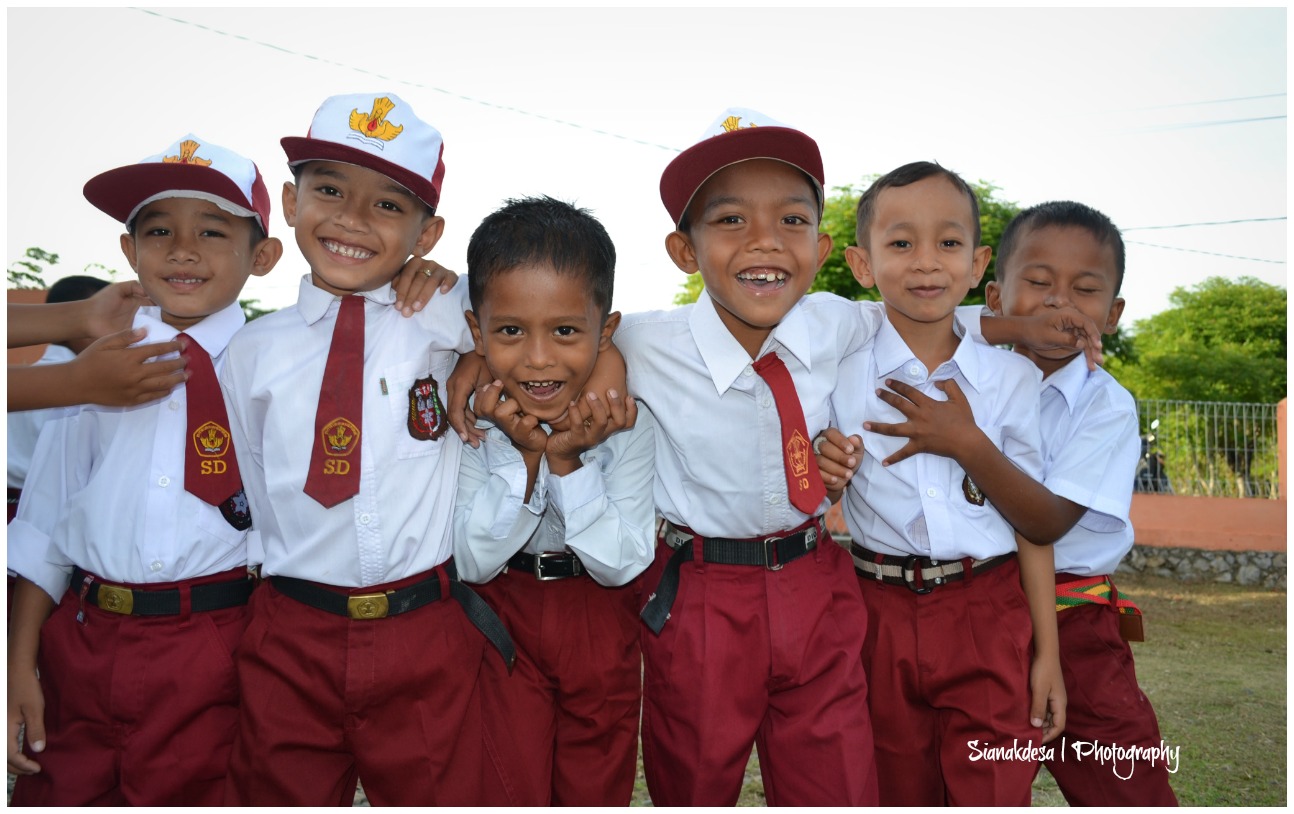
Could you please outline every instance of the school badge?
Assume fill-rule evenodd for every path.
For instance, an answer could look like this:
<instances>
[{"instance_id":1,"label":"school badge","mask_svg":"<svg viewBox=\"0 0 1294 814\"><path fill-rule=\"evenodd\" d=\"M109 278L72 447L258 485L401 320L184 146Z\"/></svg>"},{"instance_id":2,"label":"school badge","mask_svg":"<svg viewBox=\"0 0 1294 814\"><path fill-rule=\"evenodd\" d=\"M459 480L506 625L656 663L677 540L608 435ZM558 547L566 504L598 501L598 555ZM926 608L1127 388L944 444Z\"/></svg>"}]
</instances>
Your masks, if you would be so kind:
<instances>
[{"instance_id":1,"label":"school badge","mask_svg":"<svg viewBox=\"0 0 1294 814\"><path fill-rule=\"evenodd\" d=\"M191 140L185 140L180 145L181 151L179 155L175 156L163 156L163 163L169 163L188 164L200 166L210 166L213 161L195 156L197 149L201 146L198 142Z\"/></svg>"},{"instance_id":2,"label":"school badge","mask_svg":"<svg viewBox=\"0 0 1294 814\"><path fill-rule=\"evenodd\" d=\"M801 490L807 491L809 487L807 476L809 469L809 456L810 444L797 429L792 432L791 438L787 441L785 451L786 460L790 468L790 473L798 479L798 485Z\"/></svg>"},{"instance_id":3,"label":"school badge","mask_svg":"<svg viewBox=\"0 0 1294 814\"><path fill-rule=\"evenodd\" d=\"M437 390L437 384L434 378L429 375L415 381L409 390L408 429L411 436L421 440L435 440L443 436L448 428L446 412Z\"/></svg>"},{"instance_id":4,"label":"school badge","mask_svg":"<svg viewBox=\"0 0 1294 814\"><path fill-rule=\"evenodd\" d=\"M244 491L241 489L221 504L219 508L224 519L228 522L230 526L240 531L248 529L251 525L251 516L249 504Z\"/></svg>"},{"instance_id":5,"label":"school badge","mask_svg":"<svg viewBox=\"0 0 1294 814\"><path fill-rule=\"evenodd\" d=\"M963 479L962 486L963 494L969 503L978 506L983 506L985 503L985 496L967 474Z\"/></svg>"},{"instance_id":6,"label":"school badge","mask_svg":"<svg viewBox=\"0 0 1294 814\"><path fill-rule=\"evenodd\" d=\"M323 426L321 431L325 454L332 457L345 457L358 447L360 431L352 422L344 418L337 418Z\"/></svg>"},{"instance_id":7,"label":"school badge","mask_svg":"<svg viewBox=\"0 0 1294 814\"><path fill-rule=\"evenodd\" d=\"M741 117L734 115L730 115L721 122L721 126L725 132L732 132L741 129L747 129L759 126L753 122L743 127L741 124Z\"/></svg>"},{"instance_id":8,"label":"school badge","mask_svg":"<svg viewBox=\"0 0 1294 814\"><path fill-rule=\"evenodd\" d=\"M396 105L387 97L380 97L374 100L370 113L365 114L356 109L352 110L349 120L349 128L358 135L350 138L359 138L381 149L381 142L389 142L398 136L404 129L402 125L398 126L387 121L386 117Z\"/></svg>"}]
</instances>

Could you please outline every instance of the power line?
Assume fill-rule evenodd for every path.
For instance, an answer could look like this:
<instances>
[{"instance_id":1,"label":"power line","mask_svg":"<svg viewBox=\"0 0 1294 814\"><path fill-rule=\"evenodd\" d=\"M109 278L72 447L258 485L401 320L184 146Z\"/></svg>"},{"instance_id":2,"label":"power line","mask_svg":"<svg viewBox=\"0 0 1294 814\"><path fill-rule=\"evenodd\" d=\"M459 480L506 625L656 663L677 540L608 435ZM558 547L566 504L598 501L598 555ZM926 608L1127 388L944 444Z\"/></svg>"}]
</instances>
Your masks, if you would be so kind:
<instances>
[{"instance_id":1,"label":"power line","mask_svg":"<svg viewBox=\"0 0 1294 814\"><path fill-rule=\"evenodd\" d=\"M1283 221L1288 219L1284 216L1278 217L1240 219L1224 221L1202 222L1167 225L1132 227L1121 228L1122 232L1142 230L1157 230L1185 228L1203 226L1212 226Z\"/></svg>"},{"instance_id":2,"label":"power line","mask_svg":"<svg viewBox=\"0 0 1294 814\"><path fill-rule=\"evenodd\" d=\"M1285 264L1286 261L1240 256L1194 249L1161 245L1139 241L1126 241L1126 243L1134 244L1163 249L1233 259L1272 264Z\"/></svg>"},{"instance_id":3,"label":"power line","mask_svg":"<svg viewBox=\"0 0 1294 814\"><path fill-rule=\"evenodd\" d=\"M1126 133L1140 133L1157 132L1239 124L1281 120L1287 119L1287 115L1276 115L1278 116L1255 117L1235 119L1188 122L1174 124L1150 126L1138 128L1130 128L1120 131Z\"/></svg>"},{"instance_id":4,"label":"power line","mask_svg":"<svg viewBox=\"0 0 1294 814\"><path fill-rule=\"evenodd\" d=\"M1250 101L1265 99L1286 97L1286 92L1219 99L1188 102L1120 109L1112 112L1136 112L1150 110L1171 109L1176 108Z\"/></svg>"},{"instance_id":5,"label":"power line","mask_svg":"<svg viewBox=\"0 0 1294 814\"><path fill-rule=\"evenodd\" d=\"M460 100L497 110L509 112L591 133L676 153L681 152L680 148L661 144L553 117L516 107L499 104L443 88L386 75L353 65L307 53L295 51L272 43L256 40L246 36L213 28L206 25L144 9L134 9L145 14L219 35L239 40L284 54L298 57L352 71L379 79L431 91Z\"/></svg>"}]
</instances>

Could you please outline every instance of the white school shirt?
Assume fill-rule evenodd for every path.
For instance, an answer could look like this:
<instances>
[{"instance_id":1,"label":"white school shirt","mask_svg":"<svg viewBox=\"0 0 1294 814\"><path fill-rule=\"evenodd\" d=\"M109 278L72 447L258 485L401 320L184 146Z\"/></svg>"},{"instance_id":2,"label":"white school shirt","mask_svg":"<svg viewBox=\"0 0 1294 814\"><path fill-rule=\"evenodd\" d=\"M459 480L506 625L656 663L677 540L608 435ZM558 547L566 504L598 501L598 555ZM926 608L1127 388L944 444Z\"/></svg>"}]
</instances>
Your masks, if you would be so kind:
<instances>
[{"instance_id":1,"label":"white school shirt","mask_svg":"<svg viewBox=\"0 0 1294 814\"><path fill-rule=\"evenodd\" d=\"M522 456L505 434L493 424L484 420L477 424L488 432L479 448L464 447L455 512L454 556L461 577L468 582L485 582L497 576L515 553L575 552L588 574L601 585L622 586L644 571L654 561L654 513L652 497L655 421L649 410L640 406L634 427L614 433L602 443L581 454L582 467L562 477L549 473L547 460L542 458L530 502L525 501L527 470Z\"/></svg>"},{"instance_id":2,"label":"white school shirt","mask_svg":"<svg viewBox=\"0 0 1294 814\"><path fill-rule=\"evenodd\" d=\"M474 347L463 313L468 307L464 277L448 295L436 295L422 311L407 319L392 307L396 297L390 285L365 293L365 333L359 494L328 509L303 492L313 447L316 409L341 298L313 285L308 274L302 280L297 304L252 322L233 340L222 376L241 471L251 507L255 532L250 561L262 564L262 575L288 576L340 587L364 587L395 581L430 570L452 556L452 514L462 442L451 428L435 441L414 438L408 430L409 390L416 379L432 375L443 403L444 384L459 355Z\"/></svg>"},{"instance_id":3,"label":"white school shirt","mask_svg":"<svg viewBox=\"0 0 1294 814\"><path fill-rule=\"evenodd\" d=\"M187 388L180 384L166 397L137 407L82 406L49 423L41 434L15 521L8 528L9 567L43 588L57 603L67 588L74 564L110 582L145 584L185 580L247 566L247 533L231 527L218 508L185 491L184 475L187 434ZM228 357L227 345L246 319L236 302L184 331L210 353L217 372ZM179 331L160 321L160 308L140 308L133 325L148 329L147 343L172 341Z\"/></svg>"},{"instance_id":4,"label":"white school shirt","mask_svg":"<svg viewBox=\"0 0 1294 814\"><path fill-rule=\"evenodd\" d=\"M847 436L861 435L865 454L845 493L844 514L853 540L878 553L902 556L919 555L936 560L991 557L1017 550L1013 529L990 502L975 506L964 494L965 470L951 458L921 453L885 468L880 462L903 447L908 439L863 431L862 422L903 423L905 417L875 394L889 378L911 385L937 401L947 397L933 385L940 380L954 379L972 407L976 423L997 448L1033 479L1043 477L1038 401L1041 374L1031 362L1008 351L980 344L967 335L958 316L953 327L961 339L951 359L929 372L886 319L871 345L845 359L840 368L840 386L831 399L836 426Z\"/></svg>"},{"instance_id":5,"label":"white school shirt","mask_svg":"<svg viewBox=\"0 0 1294 814\"><path fill-rule=\"evenodd\" d=\"M1137 409L1133 397L1104 369L1089 371L1081 353L1042 382L1041 419L1044 456L1044 485L1054 493L1088 509L1074 527L1054 544L1056 570L1083 576L1110 575L1134 544L1133 528L1129 518L1135 473L1140 455Z\"/></svg>"},{"instance_id":6,"label":"white school shirt","mask_svg":"<svg viewBox=\"0 0 1294 814\"><path fill-rule=\"evenodd\" d=\"M648 405L657 420L654 496L658 513L674 524L685 526L704 536L739 538L759 537L798 527L809 518L788 502L780 420L770 388L753 370L753 360L721 321L710 297L704 292L695 304L672 310L626 315L614 338L626 361L629 393ZM787 367L798 392L810 440L828 426L830 393L836 388L838 368L844 354L860 348L881 323L881 304L873 302L851 302L833 294L809 294L796 304L766 340L758 356L775 351ZM829 505L825 498L815 513L825 512Z\"/></svg>"},{"instance_id":7,"label":"white school shirt","mask_svg":"<svg viewBox=\"0 0 1294 814\"><path fill-rule=\"evenodd\" d=\"M75 409L66 406L41 409L9 412L7 432L7 487L13 489L22 489L31 465L32 457L39 436L44 425L55 418L69 414ZM64 363L75 359L76 355L70 348L51 343L34 365L42 365Z\"/></svg>"}]
</instances>

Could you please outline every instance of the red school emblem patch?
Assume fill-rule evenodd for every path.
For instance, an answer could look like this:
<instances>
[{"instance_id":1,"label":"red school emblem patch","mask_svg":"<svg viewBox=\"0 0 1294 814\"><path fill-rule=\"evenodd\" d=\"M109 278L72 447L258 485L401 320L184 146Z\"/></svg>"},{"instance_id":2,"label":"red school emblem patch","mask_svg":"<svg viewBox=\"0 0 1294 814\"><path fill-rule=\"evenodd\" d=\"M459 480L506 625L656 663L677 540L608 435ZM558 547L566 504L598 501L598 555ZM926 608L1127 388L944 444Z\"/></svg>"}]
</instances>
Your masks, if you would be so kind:
<instances>
[{"instance_id":1,"label":"red school emblem patch","mask_svg":"<svg viewBox=\"0 0 1294 814\"><path fill-rule=\"evenodd\" d=\"M443 436L448 428L446 412L438 393L436 381L431 375L416 380L410 388L407 426L411 437L423 440L435 440Z\"/></svg>"},{"instance_id":2,"label":"red school emblem patch","mask_svg":"<svg viewBox=\"0 0 1294 814\"><path fill-rule=\"evenodd\" d=\"M358 446L360 431L349 419L339 417L324 425L321 431L325 454L335 457L346 457Z\"/></svg>"},{"instance_id":3,"label":"red school emblem patch","mask_svg":"<svg viewBox=\"0 0 1294 814\"><path fill-rule=\"evenodd\" d=\"M193 432L192 438L197 454L204 458L216 458L223 457L230 446L231 436L227 429L216 422L208 421L202 425Z\"/></svg>"}]
</instances>

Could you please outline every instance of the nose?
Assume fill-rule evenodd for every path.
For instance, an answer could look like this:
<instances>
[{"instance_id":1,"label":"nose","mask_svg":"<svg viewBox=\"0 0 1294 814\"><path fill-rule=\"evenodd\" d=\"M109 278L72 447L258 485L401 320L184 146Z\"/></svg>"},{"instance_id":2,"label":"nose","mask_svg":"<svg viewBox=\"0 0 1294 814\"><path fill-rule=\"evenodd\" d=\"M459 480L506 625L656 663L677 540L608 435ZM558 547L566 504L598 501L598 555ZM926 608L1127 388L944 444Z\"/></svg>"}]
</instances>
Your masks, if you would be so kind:
<instances>
[{"instance_id":1,"label":"nose","mask_svg":"<svg viewBox=\"0 0 1294 814\"><path fill-rule=\"evenodd\" d=\"M941 260L937 247L923 243L918 243L913 254L914 268L918 271L927 273L939 270L941 266Z\"/></svg>"},{"instance_id":2,"label":"nose","mask_svg":"<svg viewBox=\"0 0 1294 814\"><path fill-rule=\"evenodd\" d=\"M196 239L193 235L182 231L177 231L169 245L168 258L169 262L185 263L198 261L198 255Z\"/></svg>"},{"instance_id":3,"label":"nose","mask_svg":"<svg viewBox=\"0 0 1294 814\"><path fill-rule=\"evenodd\" d=\"M336 212L336 222L344 228L350 231L364 231L367 225L366 214L367 204L355 197L351 197L344 200Z\"/></svg>"},{"instance_id":4,"label":"nose","mask_svg":"<svg viewBox=\"0 0 1294 814\"><path fill-rule=\"evenodd\" d=\"M776 224L761 218L752 218L748 226L748 246L751 250L760 251L774 251L782 248L781 235Z\"/></svg>"},{"instance_id":5,"label":"nose","mask_svg":"<svg viewBox=\"0 0 1294 814\"><path fill-rule=\"evenodd\" d=\"M1044 303L1047 307L1056 308L1060 308L1069 306L1070 302L1067 296L1063 293L1051 293L1045 298Z\"/></svg>"},{"instance_id":6,"label":"nose","mask_svg":"<svg viewBox=\"0 0 1294 814\"><path fill-rule=\"evenodd\" d=\"M525 349L525 359L528 367L535 370L540 370L552 366L553 362L550 344L544 335L531 335L528 339Z\"/></svg>"}]
</instances>

